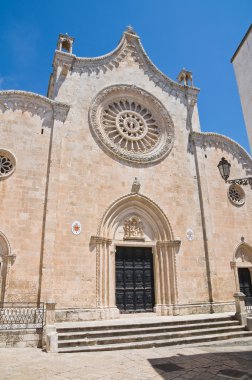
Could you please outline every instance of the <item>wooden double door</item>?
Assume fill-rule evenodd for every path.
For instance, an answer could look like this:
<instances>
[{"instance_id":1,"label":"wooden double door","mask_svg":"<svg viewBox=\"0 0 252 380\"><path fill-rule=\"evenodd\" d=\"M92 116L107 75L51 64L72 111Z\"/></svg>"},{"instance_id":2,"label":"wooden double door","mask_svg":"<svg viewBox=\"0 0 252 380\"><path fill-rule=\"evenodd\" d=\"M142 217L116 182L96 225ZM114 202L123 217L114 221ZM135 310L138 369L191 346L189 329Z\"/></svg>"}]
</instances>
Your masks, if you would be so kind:
<instances>
[{"instance_id":1,"label":"wooden double door","mask_svg":"<svg viewBox=\"0 0 252 380\"><path fill-rule=\"evenodd\" d=\"M148 247L117 247L116 252L116 304L120 311L125 313L136 312L148 312L153 311L154 303L154 287L153 264L153 260L152 249Z\"/></svg>"},{"instance_id":2,"label":"wooden double door","mask_svg":"<svg viewBox=\"0 0 252 380\"><path fill-rule=\"evenodd\" d=\"M252 284L251 279L250 272L248 268L238 268L238 275L239 279L240 291L246 295L245 304L250 305L252 305Z\"/></svg>"}]
</instances>

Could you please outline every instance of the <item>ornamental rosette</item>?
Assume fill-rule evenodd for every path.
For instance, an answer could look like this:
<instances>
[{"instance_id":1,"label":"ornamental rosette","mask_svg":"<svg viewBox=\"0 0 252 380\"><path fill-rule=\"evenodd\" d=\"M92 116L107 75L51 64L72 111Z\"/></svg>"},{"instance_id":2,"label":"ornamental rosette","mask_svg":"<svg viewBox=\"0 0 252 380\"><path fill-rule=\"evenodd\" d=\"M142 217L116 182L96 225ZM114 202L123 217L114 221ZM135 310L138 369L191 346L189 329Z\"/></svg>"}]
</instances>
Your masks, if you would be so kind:
<instances>
[{"instance_id":1,"label":"ornamental rosette","mask_svg":"<svg viewBox=\"0 0 252 380\"><path fill-rule=\"evenodd\" d=\"M174 126L171 118L167 110L157 98L145 91L134 86L126 85L115 85L104 89L94 98L91 104L89 112L89 118L91 130L95 138L107 152L111 153L126 161L144 164L144 163L155 162L159 161L169 154L172 148L174 141Z\"/></svg>"},{"instance_id":2,"label":"ornamental rosette","mask_svg":"<svg viewBox=\"0 0 252 380\"><path fill-rule=\"evenodd\" d=\"M16 165L16 160L13 154L10 152L4 149L1 149L0 147L0 180L6 179L7 178L14 172Z\"/></svg>"}]
</instances>

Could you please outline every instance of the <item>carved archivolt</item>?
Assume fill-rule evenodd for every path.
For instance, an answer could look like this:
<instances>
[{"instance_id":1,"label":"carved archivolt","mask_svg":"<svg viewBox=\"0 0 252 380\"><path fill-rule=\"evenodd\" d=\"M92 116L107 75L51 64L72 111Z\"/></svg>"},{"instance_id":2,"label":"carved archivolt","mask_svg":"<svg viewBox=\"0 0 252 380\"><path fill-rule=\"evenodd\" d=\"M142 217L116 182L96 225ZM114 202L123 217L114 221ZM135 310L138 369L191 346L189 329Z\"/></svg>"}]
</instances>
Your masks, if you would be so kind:
<instances>
[{"instance_id":1,"label":"carved archivolt","mask_svg":"<svg viewBox=\"0 0 252 380\"><path fill-rule=\"evenodd\" d=\"M68 113L70 106L64 103L58 102L40 95L34 93L22 91L0 91L0 109L3 112L7 110L21 110L24 112L29 112L33 115L38 115L42 119L48 121L53 117L55 119L64 122Z\"/></svg>"},{"instance_id":2,"label":"carved archivolt","mask_svg":"<svg viewBox=\"0 0 252 380\"><path fill-rule=\"evenodd\" d=\"M169 153L173 145L174 139L174 126L171 117L160 101L150 94L143 90L134 86L126 85L117 85L108 87L101 91L92 102L89 113L89 117L91 129L94 135L103 146L111 153L118 156L126 161L144 163L159 161Z\"/></svg>"},{"instance_id":3,"label":"carved archivolt","mask_svg":"<svg viewBox=\"0 0 252 380\"><path fill-rule=\"evenodd\" d=\"M241 243L236 250L234 257L234 262L239 263L246 263L251 265L252 263L252 249L248 244L244 243Z\"/></svg>"},{"instance_id":4,"label":"carved archivolt","mask_svg":"<svg viewBox=\"0 0 252 380\"><path fill-rule=\"evenodd\" d=\"M111 204L105 212L99 224L97 231L97 236L102 237L106 239L113 239L116 227L115 222L122 213L130 209L134 210L138 210L140 216L144 211L145 215L145 218L152 227L154 235L154 239L157 241L174 241L173 232L170 224L165 214L155 202L149 198L141 194L134 193L133 195L132 193L121 197Z\"/></svg>"}]
</instances>

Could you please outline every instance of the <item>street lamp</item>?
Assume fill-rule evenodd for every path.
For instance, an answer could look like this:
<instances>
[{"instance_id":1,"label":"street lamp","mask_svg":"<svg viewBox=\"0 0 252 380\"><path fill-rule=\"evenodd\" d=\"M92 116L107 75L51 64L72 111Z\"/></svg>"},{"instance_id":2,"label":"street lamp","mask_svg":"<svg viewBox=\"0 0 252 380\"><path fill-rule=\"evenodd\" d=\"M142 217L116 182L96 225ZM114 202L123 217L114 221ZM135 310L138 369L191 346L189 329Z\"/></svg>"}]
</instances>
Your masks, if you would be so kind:
<instances>
[{"instance_id":1,"label":"street lamp","mask_svg":"<svg viewBox=\"0 0 252 380\"><path fill-rule=\"evenodd\" d=\"M221 177L228 183L242 185L250 185L252 189L252 177L243 178L239 179L234 179L228 180L230 173L231 164L230 164L223 156L221 160L217 166L219 170Z\"/></svg>"}]
</instances>

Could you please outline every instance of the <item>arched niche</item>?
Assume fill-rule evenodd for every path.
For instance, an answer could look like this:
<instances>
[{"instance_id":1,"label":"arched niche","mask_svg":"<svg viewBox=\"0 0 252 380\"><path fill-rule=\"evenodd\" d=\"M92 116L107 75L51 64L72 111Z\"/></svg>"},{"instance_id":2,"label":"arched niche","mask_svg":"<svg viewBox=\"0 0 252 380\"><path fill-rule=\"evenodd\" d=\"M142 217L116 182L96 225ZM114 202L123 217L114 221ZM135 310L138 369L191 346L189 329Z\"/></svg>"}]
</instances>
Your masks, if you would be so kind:
<instances>
[{"instance_id":1,"label":"arched niche","mask_svg":"<svg viewBox=\"0 0 252 380\"><path fill-rule=\"evenodd\" d=\"M0 233L0 302L4 302L8 280L9 270L15 259L15 255L11 255L10 245L7 238L6 237L1 231Z\"/></svg>"},{"instance_id":2,"label":"arched niche","mask_svg":"<svg viewBox=\"0 0 252 380\"><path fill-rule=\"evenodd\" d=\"M114 317L118 310L115 304L115 258L116 246L144 246L152 248L154 266L155 310L159 315L169 315L173 314L173 307L177 302L176 265L175 255L180 245L180 240L174 240L172 229L167 217L158 205L146 196L136 193L131 193L120 198L111 204L105 212L97 229L97 235L92 237L92 241L96 246L96 265L97 290L96 294L97 298L97 307L113 311L108 312L108 317ZM139 220L143 232L141 236L131 237L129 240L125 234L125 222L132 218L135 218Z\"/></svg>"},{"instance_id":3,"label":"arched niche","mask_svg":"<svg viewBox=\"0 0 252 380\"><path fill-rule=\"evenodd\" d=\"M234 257L236 263L242 264L242 263L247 266L252 266L252 247L250 246L246 243L241 243L237 248Z\"/></svg>"}]
</instances>

